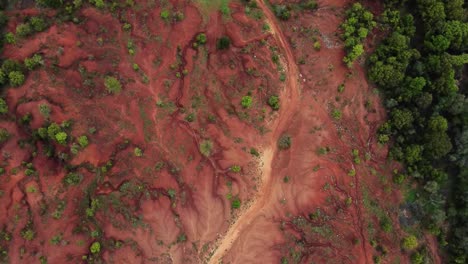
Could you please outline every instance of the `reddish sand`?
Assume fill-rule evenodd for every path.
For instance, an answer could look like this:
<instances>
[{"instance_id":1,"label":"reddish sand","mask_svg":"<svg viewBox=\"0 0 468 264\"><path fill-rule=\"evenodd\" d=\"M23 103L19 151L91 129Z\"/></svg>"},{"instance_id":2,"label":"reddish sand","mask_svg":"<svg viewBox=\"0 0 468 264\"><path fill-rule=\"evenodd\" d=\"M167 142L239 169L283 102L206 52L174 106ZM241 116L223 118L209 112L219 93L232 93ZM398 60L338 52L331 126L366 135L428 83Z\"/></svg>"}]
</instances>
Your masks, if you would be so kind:
<instances>
[{"instance_id":1,"label":"reddish sand","mask_svg":"<svg viewBox=\"0 0 468 264\"><path fill-rule=\"evenodd\" d=\"M230 3L231 18L216 12L206 13L189 1L172 0L164 8L184 12L183 21L162 22L160 1L137 1L135 8L118 11L113 15L85 7L79 14L80 23L56 24L46 31L5 47L3 55L21 60L35 53L42 53L46 66L29 74L24 86L9 89L5 96L12 114L0 124L10 132L12 138L2 146L2 165L7 171L0 186L3 194L0 198L0 222L3 232L11 236L11 240L0 242L1 247L8 250L7 260L12 263L36 263L41 256L46 256L49 263L74 263L88 260L107 263L278 263L282 257L292 263L371 263L377 251L369 245L370 240L376 240L388 250L386 261L406 260L399 249L398 224L394 235L382 234L378 227L378 219L364 205L364 199L386 201L378 204L396 221L399 197L388 178L393 165L385 162L386 148L376 144L375 131L384 118L384 110L367 82L361 65L356 64L351 75L342 62L344 52L337 33L346 1L320 0L318 11L301 13L287 22L278 21L263 0L256 1L265 18L256 20L246 14L241 3ZM60 123L66 120L74 121L68 136L73 139L65 147L52 142L56 153L51 159L44 155L48 144L35 140L18 149L18 139L31 139L32 131L50 122ZM123 90L114 96L106 92L103 81L107 74L119 78ZM70 153L70 147L80 135L87 135L91 144L76 154ZM216 50L216 40L224 34L232 39L231 48L222 51ZM292 148L281 151L276 143L283 133L292 136ZM81 184L67 187L63 181L70 171L80 175ZM265 104L271 95L280 95L280 111L273 111ZM279 81L281 73L272 61L272 50L276 50L287 81ZM252 107L246 110L240 106L241 98L249 93L255 98ZM194 48L195 37L203 31L209 37L206 45ZM210 155L202 156L199 145L208 140L213 143ZM50 104L51 114L47 120L38 110L40 104ZM101 243L100 254L91 255L88 248L95 240ZM23 161L32 163L37 173L26 177ZM33 116L29 127L16 122L28 112ZM361 164L353 164L352 149L360 150ZM36 234L31 241L25 240L21 233L29 228ZM330 114L334 108L341 109L343 118L335 121ZM320 51L314 51L312 37L316 37L323 45ZM240 198L241 208L231 209L231 200ZM130 33L122 30L123 20L132 25ZM241 165L242 171L236 174L229 169L234 165ZM259 158L249 154L251 147L261 152ZM142 157L136 157L133 150L138 147L144 152ZM336 87L345 82L345 91L339 94ZM17 18L10 21L9 29L21 22ZM129 55L128 43L134 46L135 55ZM318 150L329 147L329 154L321 155ZM97 202L93 216L85 214ZM262 30L263 23L269 23L270 32ZM348 176L348 170L356 169L356 177ZM188 114L195 114L192 122L187 121ZM377 231L371 233L368 225L374 225ZM140 70L131 68L135 62Z\"/></svg>"}]
</instances>

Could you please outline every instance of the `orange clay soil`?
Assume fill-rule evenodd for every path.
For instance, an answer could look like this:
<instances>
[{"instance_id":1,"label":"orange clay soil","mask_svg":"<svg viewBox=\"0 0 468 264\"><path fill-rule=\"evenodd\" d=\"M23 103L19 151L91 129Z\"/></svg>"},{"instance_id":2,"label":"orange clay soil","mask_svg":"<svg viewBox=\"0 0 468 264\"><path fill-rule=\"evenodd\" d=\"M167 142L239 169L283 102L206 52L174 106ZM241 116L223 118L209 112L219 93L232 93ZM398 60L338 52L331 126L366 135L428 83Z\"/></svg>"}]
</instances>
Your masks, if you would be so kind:
<instances>
[{"instance_id":1,"label":"orange clay soil","mask_svg":"<svg viewBox=\"0 0 468 264\"><path fill-rule=\"evenodd\" d=\"M137 1L133 8L119 9L112 14L87 7L78 12L78 22L56 23L44 32L5 47L2 55L21 61L37 52L43 55L46 65L29 73L23 87L7 89L5 96L11 114L0 123L12 136L1 146L2 154L1 166L6 170L1 182L0 211L2 261L14 263L37 263L41 257L51 263L210 263L321 263L372 263L373 256L385 254L385 261L408 261L399 249L400 231L397 222L399 194L391 183L389 172L396 166L385 161L386 149L376 144L375 131L384 118L384 112L376 95L366 81L362 66L357 63L351 73L342 63L344 52L337 33L347 1L320 0L318 10L295 12L289 22L280 22L270 10L267 1L259 0L250 13L263 14L261 18L246 14L244 4L233 1L229 6L232 14L226 15L188 1L155 1ZM53 122L60 124L68 119L72 121L66 144L40 139L35 131ZM104 78L111 75L121 82L122 90L114 95L105 90ZM22 22L20 14L34 14L34 8L11 12L10 31ZM163 9L185 14L182 21L163 21L159 16ZM378 225L384 215L394 222L392 233L384 233ZM280 111L272 111L266 103L271 95L280 95ZM285 133L292 138L291 149L280 150L277 142ZM217 38L229 36L232 45L226 50L216 49ZM246 109L241 106L241 98L249 94L253 99L252 107ZM77 146L77 138L82 135L88 136L89 146L82 148ZM195 45L198 33L205 33L208 41L205 45ZM39 105L49 105L50 116L39 113ZM89 253L92 242L100 242L100 252ZM343 113L339 121L331 116L333 109ZM313 50L314 39L321 41L321 51ZM19 121L26 114L32 115L28 125ZM342 94L336 90L342 82L346 85ZM351 154L353 149L358 150L360 162ZM131 24L131 31L122 30L124 23ZM230 169L235 165L242 167L239 173ZM240 201L240 208L233 208L234 201ZM279 55L276 63L271 60L274 55ZM35 171L26 175L28 166ZM72 176L75 184L66 183Z\"/></svg>"}]
</instances>

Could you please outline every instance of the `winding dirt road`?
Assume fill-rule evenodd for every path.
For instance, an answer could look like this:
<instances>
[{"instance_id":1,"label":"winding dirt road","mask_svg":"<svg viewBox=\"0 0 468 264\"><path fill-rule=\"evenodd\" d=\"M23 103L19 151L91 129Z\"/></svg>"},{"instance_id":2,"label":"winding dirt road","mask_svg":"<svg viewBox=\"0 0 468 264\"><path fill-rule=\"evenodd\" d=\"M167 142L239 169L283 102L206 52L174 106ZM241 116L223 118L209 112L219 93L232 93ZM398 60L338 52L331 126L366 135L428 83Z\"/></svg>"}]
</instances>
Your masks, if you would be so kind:
<instances>
[{"instance_id":1,"label":"winding dirt road","mask_svg":"<svg viewBox=\"0 0 468 264\"><path fill-rule=\"evenodd\" d=\"M285 37L278 24L274 15L263 0L257 0L258 5L262 10L266 17L266 19L270 25L272 35L281 47L284 53L286 61L286 71L288 75L286 88L280 93L281 107L279 113L279 117L275 125L269 145L264 150L262 156L262 169L261 182L257 193L250 207L246 209L229 229L225 235L219 242L218 246L214 252L208 263L212 264L216 264L220 263L223 257L231 248L234 243L245 228L250 225L255 218L262 214L262 209L269 200L272 188L272 182L271 177L272 171L271 164L277 152L277 141L281 135L287 128L298 109L299 103L299 85L298 81L299 75L299 71L294 59L293 54Z\"/></svg>"}]
</instances>

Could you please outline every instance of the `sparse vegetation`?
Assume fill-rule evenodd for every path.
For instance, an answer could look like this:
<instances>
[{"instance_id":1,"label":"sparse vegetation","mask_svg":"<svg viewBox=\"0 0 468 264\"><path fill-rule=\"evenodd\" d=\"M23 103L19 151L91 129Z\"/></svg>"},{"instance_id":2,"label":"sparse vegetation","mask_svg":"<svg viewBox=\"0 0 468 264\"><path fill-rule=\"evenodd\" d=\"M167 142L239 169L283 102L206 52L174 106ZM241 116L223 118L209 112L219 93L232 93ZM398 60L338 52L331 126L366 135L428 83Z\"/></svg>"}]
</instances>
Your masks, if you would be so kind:
<instances>
[{"instance_id":1,"label":"sparse vegetation","mask_svg":"<svg viewBox=\"0 0 468 264\"><path fill-rule=\"evenodd\" d=\"M281 136L278 141L278 148L281 150L286 150L290 148L292 144L292 140L291 136L285 134Z\"/></svg>"},{"instance_id":2,"label":"sparse vegetation","mask_svg":"<svg viewBox=\"0 0 468 264\"><path fill-rule=\"evenodd\" d=\"M212 151L213 145L212 141L208 140L203 140L200 144L200 152L201 152L203 156L207 157L210 156Z\"/></svg>"},{"instance_id":3,"label":"sparse vegetation","mask_svg":"<svg viewBox=\"0 0 468 264\"><path fill-rule=\"evenodd\" d=\"M122 86L119 80L118 80L114 77L110 76L106 76L105 79L105 84L104 82L107 91L112 94L117 94L121 92Z\"/></svg>"}]
</instances>

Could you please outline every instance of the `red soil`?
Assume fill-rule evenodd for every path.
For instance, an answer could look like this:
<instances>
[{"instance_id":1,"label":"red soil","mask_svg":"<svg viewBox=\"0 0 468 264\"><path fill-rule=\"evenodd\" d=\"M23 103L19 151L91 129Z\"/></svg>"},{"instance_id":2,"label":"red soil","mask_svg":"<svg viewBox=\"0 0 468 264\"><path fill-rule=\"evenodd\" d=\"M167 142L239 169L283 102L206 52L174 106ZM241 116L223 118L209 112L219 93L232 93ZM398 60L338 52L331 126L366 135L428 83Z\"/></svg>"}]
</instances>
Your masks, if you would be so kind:
<instances>
[{"instance_id":1,"label":"red soil","mask_svg":"<svg viewBox=\"0 0 468 264\"><path fill-rule=\"evenodd\" d=\"M375 130L385 117L377 97L367 83L361 65L356 65L351 75L341 61L344 52L336 33L347 1L321 0L317 11L302 14L286 23L280 23L262 0L256 1L265 18L258 21L246 15L241 3L230 4L232 17L227 19L217 12L206 15L195 5L173 0L166 9L183 11L185 18L179 22L163 22L159 15L163 7L158 4L137 1L136 7L112 15L88 7L79 12L80 24L63 23L12 46L6 46L3 55L20 60L39 52L46 60L46 66L31 73L22 87L9 89L5 96L13 115L0 123L14 138L1 146L3 157L1 166L7 170L0 187L4 194L0 197L0 227L12 240L0 242L2 249L7 249L10 263L37 262L40 256L46 256L49 263L80 263L83 256L99 262L88 250L92 242L99 241L102 246L100 257L104 263L218 263L278 263L281 256L302 263L371 263L376 252L368 242L377 238L388 251L386 261L402 259L398 236L369 231L368 224L378 225L378 220L364 205L366 199L387 200L382 206L395 221L399 196L396 191L383 192L383 187L391 187L391 181L385 180L391 165L385 165L386 148L376 145ZM17 140L31 138L32 131L48 122L37 110L40 104L51 105L50 121L58 123L72 119L73 123L69 136L73 138L86 134L91 144L74 156L69 147L56 145L55 157L48 158L43 154L47 145L37 140L18 149ZM103 80L106 75L117 77L124 87L119 94L111 95L105 91ZM287 78L284 83L279 81L280 72L271 60L272 48L276 48ZM227 34L232 40L231 49L224 51L216 50L216 39ZM284 132L292 136L292 147L288 150L278 150L277 141ZM78 186L67 186L62 182L70 171L80 174L82 181ZM272 112L266 103L270 95L280 95L281 109ZM195 38L199 32L205 32L209 40L205 46L193 48ZM249 91L254 99L253 107L245 111L239 102ZM209 157L201 155L199 145L209 139L214 146ZM32 163L38 174L26 177L22 161ZM353 163L351 149L359 149L362 162L358 165ZM32 116L30 127L21 125L18 120L29 112ZM94 216L85 216L94 198L99 204ZM343 119L336 121L329 114L335 108L342 109ZM28 242L21 235L26 229L34 230L35 238ZM240 209L232 209L230 195L243 201ZM313 35L323 44L320 51L313 50ZM130 33L122 30L123 20L133 25ZM261 152L260 158L253 157L249 152L253 146ZM324 156L317 153L320 147L330 147L330 152ZM131 39L136 55L129 55L127 45ZM49 240L60 233L63 239L56 245ZM230 172L231 165L241 165L241 173ZM144 151L142 157L134 156L136 146ZM337 86L345 82L345 91L338 95ZM270 24L270 32L262 32L263 22ZM196 114L193 122L185 121L189 113ZM346 175L351 168L356 169L356 177ZM131 69L134 62L140 66L138 72ZM19 21L11 20L9 27L14 28ZM60 217L53 214L63 208ZM312 217L318 209L321 216Z\"/></svg>"}]
</instances>

